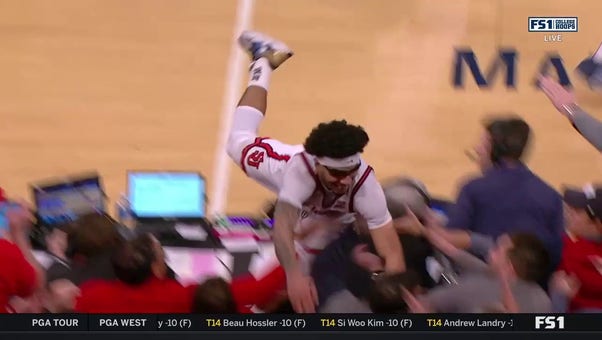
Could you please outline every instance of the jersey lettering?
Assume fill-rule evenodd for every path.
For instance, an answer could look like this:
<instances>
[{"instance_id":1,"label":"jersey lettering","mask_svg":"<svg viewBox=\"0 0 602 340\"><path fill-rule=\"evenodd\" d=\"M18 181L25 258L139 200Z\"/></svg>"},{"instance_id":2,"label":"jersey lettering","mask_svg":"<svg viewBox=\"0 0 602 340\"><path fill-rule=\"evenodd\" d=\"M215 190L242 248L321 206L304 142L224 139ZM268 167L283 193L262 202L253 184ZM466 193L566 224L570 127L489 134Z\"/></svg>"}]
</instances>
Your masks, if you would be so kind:
<instances>
[{"instance_id":1,"label":"jersey lettering","mask_svg":"<svg viewBox=\"0 0 602 340\"><path fill-rule=\"evenodd\" d=\"M266 154L262 151L254 151L247 159L247 165L255 168L258 169L260 164L264 161L264 154Z\"/></svg>"}]
</instances>

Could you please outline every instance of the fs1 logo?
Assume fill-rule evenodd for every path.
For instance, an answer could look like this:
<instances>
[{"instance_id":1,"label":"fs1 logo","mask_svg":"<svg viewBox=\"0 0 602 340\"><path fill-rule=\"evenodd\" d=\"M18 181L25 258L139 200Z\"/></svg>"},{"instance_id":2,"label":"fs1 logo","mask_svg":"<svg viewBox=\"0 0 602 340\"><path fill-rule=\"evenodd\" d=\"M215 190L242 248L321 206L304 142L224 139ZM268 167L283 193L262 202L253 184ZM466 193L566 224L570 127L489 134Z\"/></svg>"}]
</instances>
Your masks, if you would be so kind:
<instances>
[{"instance_id":1,"label":"fs1 logo","mask_svg":"<svg viewBox=\"0 0 602 340\"><path fill-rule=\"evenodd\" d=\"M546 329L550 330L555 329L564 329L564 316L535 316L535 329Z\"/></svg>"},{"instance_id":2,"label":"fs1 logo","mask_svg":"<svg viewBox=\"0 0 602 340\"><path fill-rule=\"evenodd\" d=\"M578 32L578 17L528 17L528 32Z\"/></svg>"}]
</instances>

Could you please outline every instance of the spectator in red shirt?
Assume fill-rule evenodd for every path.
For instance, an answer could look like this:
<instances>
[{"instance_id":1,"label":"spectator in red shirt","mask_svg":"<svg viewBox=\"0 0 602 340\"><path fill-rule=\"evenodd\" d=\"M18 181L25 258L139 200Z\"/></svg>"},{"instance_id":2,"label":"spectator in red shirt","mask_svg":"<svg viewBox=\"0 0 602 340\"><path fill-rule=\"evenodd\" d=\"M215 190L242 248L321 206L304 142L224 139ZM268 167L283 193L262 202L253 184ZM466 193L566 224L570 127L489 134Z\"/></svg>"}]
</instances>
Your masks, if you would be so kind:
<instances>
[{"instance_id":1,"label":"spectator in red shirt","mask_svg":"<svg viewBox=\"0 0 602 340\"><path fill-rule=\"evenodd\" d=\"M32 252L29 240L29 232L31 225L31 214L24 204L17 207L11 207L7 214L8 226L10 227L0 235L0 313L6 313L13 310L9 305L9 300L13 297L20 297L24 298L29 297L39 288L44 280L44 276L43 271L37 262Z\"/></svg>"},{"instance_id":2,"label":"spectator in red shirt","mask_svg":"<svg viewBox=\"0 0 602 340\"><path fill-rule=\"evenodd\" d=\"M554 278L552 286L556 292L563 291L566 297L571 298L567 308L569 312L581 312L590 311L602 312L602 188L587 187L583 190L566 189L564 193L565 213L567 228L564 238L564 246L559 271ZM555 303L555 309L559 312L564 312L562 305L566 306L567 302L557 303L563 300L556 296Z\"/></svg>"},{"instance_id":3,"label":"spectator in red shirt","mask_svg":"<svg viewBox=\"0 0 602 340\"><path fill-rule=\"evenodd\" d=\"M4 239L0 239L0 270L0 313L8 313L7 305L11 296L27 297L33 294L36 286L36 277L34 267L26 260L18 246Z\"/></svg>"},{"instance_id":4,"label":"spectator in red shirt","mask_svg":"<svg viewBox=\"0 0 602 340\"><path fill-rule=\"evenodd\" d=\"M76 302L75 311L87 313L188 313L191 309L193 289L189 287L185 287L175 280L167 277L167 269L163 250L159 242L151 234L144 234L118 247L112 258L112 264L118 280L104 281L100 280L88 281L80 286L81 292Z\"/></svg>"},{"instance_id":5,"label":"spectator in red shirt","mask_svg":"<svg viewBox=\"0 0 602 340\"><path fill-rule=\"evenodd\" d=\"M198 286L195 291L192 312L201 314L208 313L214 314L225 313L253 313L251 306L265 306L281 298L281 294L286 288L286 274L281 266L277 266L270 272L262 278L257 279L250 274L234 278L231 283L227 283L223 278L212 278L205 281Z\"/></svg>"}]
</instances>

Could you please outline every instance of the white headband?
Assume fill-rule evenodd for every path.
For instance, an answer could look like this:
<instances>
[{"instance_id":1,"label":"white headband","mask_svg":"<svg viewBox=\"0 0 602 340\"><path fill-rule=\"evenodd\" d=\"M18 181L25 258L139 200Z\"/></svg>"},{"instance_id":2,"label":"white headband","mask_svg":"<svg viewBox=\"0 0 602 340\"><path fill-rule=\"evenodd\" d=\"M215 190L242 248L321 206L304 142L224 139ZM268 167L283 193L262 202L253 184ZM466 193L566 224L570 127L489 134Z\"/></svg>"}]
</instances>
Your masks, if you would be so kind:
<instances>
[{"instance_id":1,"label":"white headband","mask_svg":"<svg viewBox=\"0 0 602 340\"><path fill-rule=\"evenodd\" d=\"M317 160L320 164L329 168L338 169L348 169L358 165L361 161L360 153L356 153L356 154L349 156L345 158L341 158L337 159L328 157L318 157Z\"/></svg>"}]
</instances>

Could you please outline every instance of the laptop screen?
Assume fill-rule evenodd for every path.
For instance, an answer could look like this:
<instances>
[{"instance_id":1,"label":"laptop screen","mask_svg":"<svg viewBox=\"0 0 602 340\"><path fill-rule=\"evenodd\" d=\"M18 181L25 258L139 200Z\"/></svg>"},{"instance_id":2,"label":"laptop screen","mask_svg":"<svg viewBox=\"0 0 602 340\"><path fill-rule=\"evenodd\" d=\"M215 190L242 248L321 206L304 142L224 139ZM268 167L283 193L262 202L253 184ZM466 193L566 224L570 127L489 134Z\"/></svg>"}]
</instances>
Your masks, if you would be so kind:
<instances>
[{"instance_id":1,"label":"laptop screen","mask_svg":"<svg viewBox=\"0 0 602 340\"><path fill-rule=\"evenodd\" d=\"M99 177L91 177L42 186L34 186L33 189L34 200L36 205L38 217L44 225L50 226L61 224L73 221L82 216L91 213L100 212L104 213L106 208L104 192Z\"/></svg>"},{"instance_id":2,"label":"laptop screen","mask_svg":"<svg viewBox=\"0 0 602 340\"><path fill-rule=\"evenodd\" d=\"M185 172L130 172L128 175L128 198L130 203L130 207L134 215L139 218L201 218L205 217L205 180L199 173Z\"/></svg>"}]
</instances>

